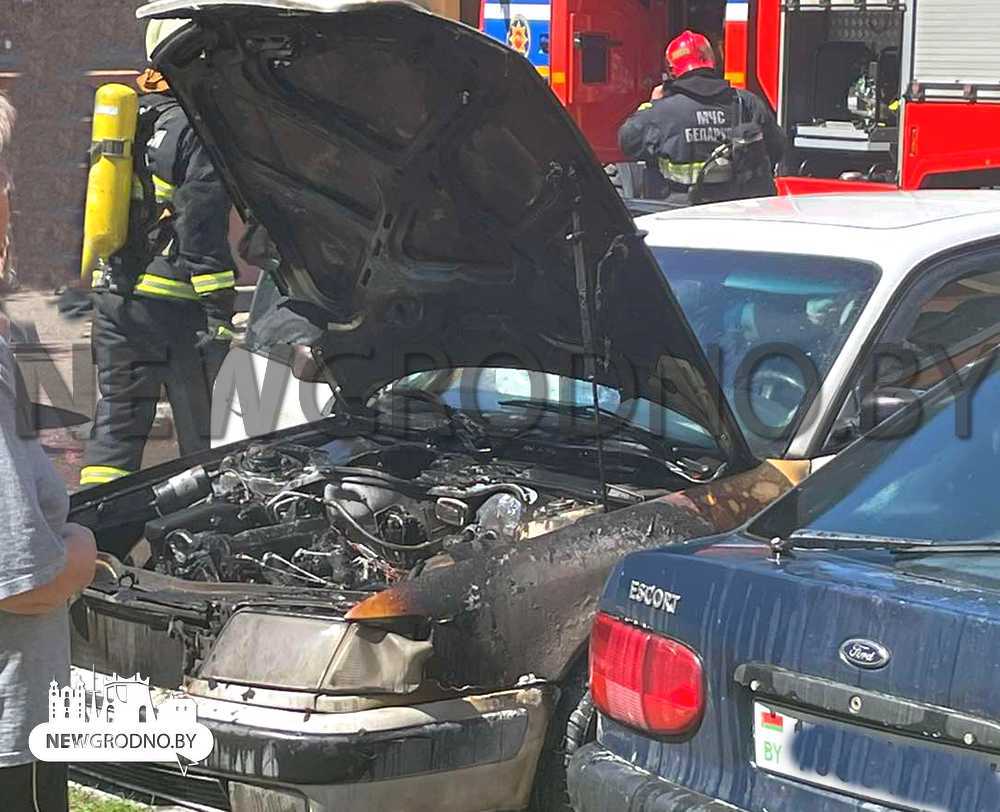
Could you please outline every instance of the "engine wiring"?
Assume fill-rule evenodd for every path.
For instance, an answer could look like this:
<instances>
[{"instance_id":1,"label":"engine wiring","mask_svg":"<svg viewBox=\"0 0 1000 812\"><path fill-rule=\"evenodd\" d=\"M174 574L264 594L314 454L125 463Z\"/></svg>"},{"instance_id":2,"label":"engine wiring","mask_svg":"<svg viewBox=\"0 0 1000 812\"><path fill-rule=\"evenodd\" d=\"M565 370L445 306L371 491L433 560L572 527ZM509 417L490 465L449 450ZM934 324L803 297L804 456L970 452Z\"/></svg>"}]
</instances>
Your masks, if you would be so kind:
<instances>
[{"instance_id":1,"label":"engine wiring","mask_svg":"<svg viewBox=\"0 0 1000 812\"><path fill-rule=\"evenodd\" d=\"M372 533L366 529L344 508L339 499L333 496L331 492L336 486L326 485L323 501L326 505L333 508L350 527L372 543L387 549L403 552L428 548L439 544L433 540L414 545L401 545L392 543Z\"/></svg>"},{"instance_id":2,"label":"engine wiring","mask_svg":"<svg viewBox=\"0 0 1000 812\"><path fill-rule=\"evenodd\" d=\"M525 463L490 461L464 453L440 453L414 444L412 456L396 447L351 456L365 465L331 465L327 451L272 443L248 447L224 457L215 470L194 469L179 475L178 485L168 492L170 509L146 524L145 534L151 550L147 566L161 573L192 581L254 583L314 588L373 589L419 574L425 562L464 543L493 544L517 541L536 515L548 522L557 513L599 503L596 496L567 477L554 477L542 484ZM202 496L206 474L211 480L210 495ZM201 486L199 492L188 486L189 480ZM192 494L187 504L178 504L186 494Z\"/></svg>"}]
</instances>

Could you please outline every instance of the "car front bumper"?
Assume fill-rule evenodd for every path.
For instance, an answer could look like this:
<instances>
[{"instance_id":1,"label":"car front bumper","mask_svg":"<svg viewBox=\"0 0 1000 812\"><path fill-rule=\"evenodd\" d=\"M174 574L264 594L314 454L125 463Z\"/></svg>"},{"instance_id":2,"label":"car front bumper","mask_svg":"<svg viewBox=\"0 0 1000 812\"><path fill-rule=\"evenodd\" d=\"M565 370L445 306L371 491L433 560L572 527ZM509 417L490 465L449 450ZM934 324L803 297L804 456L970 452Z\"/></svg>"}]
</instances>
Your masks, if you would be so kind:
<instances>
[{"instance_id":1,"label":"car front bumper","mask_svg":"<svg viewBox=\"0 0 1000 812\"><path fill-rule=\"evenodd\" d=\"M568 777L570 798L575 812L606 812L610 810L628 810L632 812L743 812L735 806L692 791L644 771L612 754L597 744L591 744L578 751L571 760Z\"/></svg>"},{"instance_id":2,"label":"car front bumper","mask_svg":"<svg viewBox=\"0 0 1000 812\"><path fill-rule=\"evenodd\" d=\"M482 810L514 810L526 807L556 692L548 686L532 686L480 696L464 697L418 705L378 708L346 713L305 713L195 696L199 721L212 731L216 745L207 760L191 766L185 778L176 768L163 765L78 764L76 771L94 783L122 787L201 809L242 809L251 794L267 798L269 806L259 801L252 807L277 812L338 812L385 809L419 812L470 812Z\"/></svg>"}]
</instances>

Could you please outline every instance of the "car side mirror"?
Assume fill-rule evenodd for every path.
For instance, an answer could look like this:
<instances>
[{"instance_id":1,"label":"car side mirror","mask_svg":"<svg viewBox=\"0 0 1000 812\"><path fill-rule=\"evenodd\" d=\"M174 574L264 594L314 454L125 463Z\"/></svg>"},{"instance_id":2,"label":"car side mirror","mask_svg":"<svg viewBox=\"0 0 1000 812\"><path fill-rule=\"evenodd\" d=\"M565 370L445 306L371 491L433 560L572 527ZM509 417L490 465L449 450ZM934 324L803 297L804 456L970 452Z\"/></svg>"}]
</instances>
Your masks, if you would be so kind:
<instances>
[{"instance_id":1,"label":"car side mirror","mask_svg":"<svg viewBox=\"0 0 1000 812\"><path fill-rule=\"evenodd\" d=\"M870 430L902 410L917 399L921 395L919 391L901 387L884 386L877 388L862 400L861 423L863 431Z\"/></svg>"},{"instance_id":2,"label":"car side mirror","mask_svg":"<svg viewBox=\"0 0 1000 812\"><path fill-rule=\"evenodd\" d=\"M856 389L850 391L835 421L822 451L823 454L837 453L861 435L861 403L858 393Z\"/></svg>"},{"instance_id":3,"label":"car side mirror","mask_svg":"<svg viewBox=\"0 0 1000 812\"><path fill-rule=\"evenodd\" d=\"M824 453L836 453L881 423L904 409L921 395L920 391L898 386L880 386L862 397L856 389L851 392L835 421L824 449Z\"/></svg>"}]
</instances>

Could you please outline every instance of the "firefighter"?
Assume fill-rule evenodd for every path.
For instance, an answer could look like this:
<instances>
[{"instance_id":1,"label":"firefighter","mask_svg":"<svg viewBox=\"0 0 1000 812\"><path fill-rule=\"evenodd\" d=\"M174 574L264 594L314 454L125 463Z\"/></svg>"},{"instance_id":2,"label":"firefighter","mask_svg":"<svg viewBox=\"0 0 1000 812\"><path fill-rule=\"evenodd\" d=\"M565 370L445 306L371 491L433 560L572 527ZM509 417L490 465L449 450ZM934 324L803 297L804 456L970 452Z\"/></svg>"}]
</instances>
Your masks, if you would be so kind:
<instances>
[{"instance_id":1,"label":"firefighter","mask_svg":"<svg viewBox=\"0 0 1000 812\"><path fill-rule=\"evenodd\" d=\"M91 205L128 205L129 234L125 245L103 268L92 273L94 312L92 343L100 393L80 485L100 485L139 469L162 387L166 389L182 456L209 447L212 385L231 342L236 276L228 241L230 201L208 155L161 74L150 66L137 80L141 93L135 142L135 176L129 201L99 199L94 188L88 189L88 216ZM154 19L147 28L146 48L149 61L157 47L188 21Z\"/></svg>"},{"instance_id":2,"label":"firefighter","mask_svg":"<svg viewBox=\"0 0 1000 812\"><path fill-rule=\"evenodd\" d=\"M768 105L751 92L732 88L728 82L717 75L715 54L707 37L691 31L685 31L667 45L665 56L670 79L654 88L649 102L643 104L619 129L619 145L625 155L658 168L668 188L667 200L680 206L776 194L772 170L783 154L784 138Z\"/></svg>"}]
</instances>

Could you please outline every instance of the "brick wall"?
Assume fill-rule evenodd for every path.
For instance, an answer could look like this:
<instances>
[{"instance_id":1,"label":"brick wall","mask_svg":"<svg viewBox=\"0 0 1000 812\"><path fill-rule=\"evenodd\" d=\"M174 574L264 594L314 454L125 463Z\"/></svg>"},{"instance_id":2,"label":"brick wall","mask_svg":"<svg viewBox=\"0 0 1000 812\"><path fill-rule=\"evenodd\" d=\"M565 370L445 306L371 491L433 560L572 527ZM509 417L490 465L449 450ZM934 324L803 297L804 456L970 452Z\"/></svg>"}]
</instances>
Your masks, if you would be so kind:
<instances>
[{"instance_id":1,"label":"brick wall","mask_svg":"<svg viewBox=\"0 0 1000 812\"><path fill-rule=\"evenodd\" d=\"M87 165L85 158L90 139L90 122L94 88L109 81L129 81L144 65L144 28L133 16L143 0L0 0L0 87L9 93L20 114L11 159L16 186L13 221L19 278L27 286L54 287L78 276ZM478 24L479 0L451 0L471 25ZM238 260L242 282L252 282L257 274ZM430 6L446 4L447 0L423 0ZM238 219L234 218L233 241L239 237ZM457 9L439 9L445 13L457 14Z\"/></svg>"},{"instance_id":2,"label":"brick wall","mask_svg":"<svg viewBox=\"0 0 1000 812\"><path fill-rule=\"evenodd\" d=\"M144 61L143 29L133 16L140 0L0 0L0 84L10 95L20 114L11 159L16 187L14 202L14 232L20 279L28 285L51 286L67 281L78 273L86 174L85 156L90 136L90 120L94 87L116 79L116 72L141 69ZM117 78L132 81L127 73Z\"/></svg>"}]
</instances>

